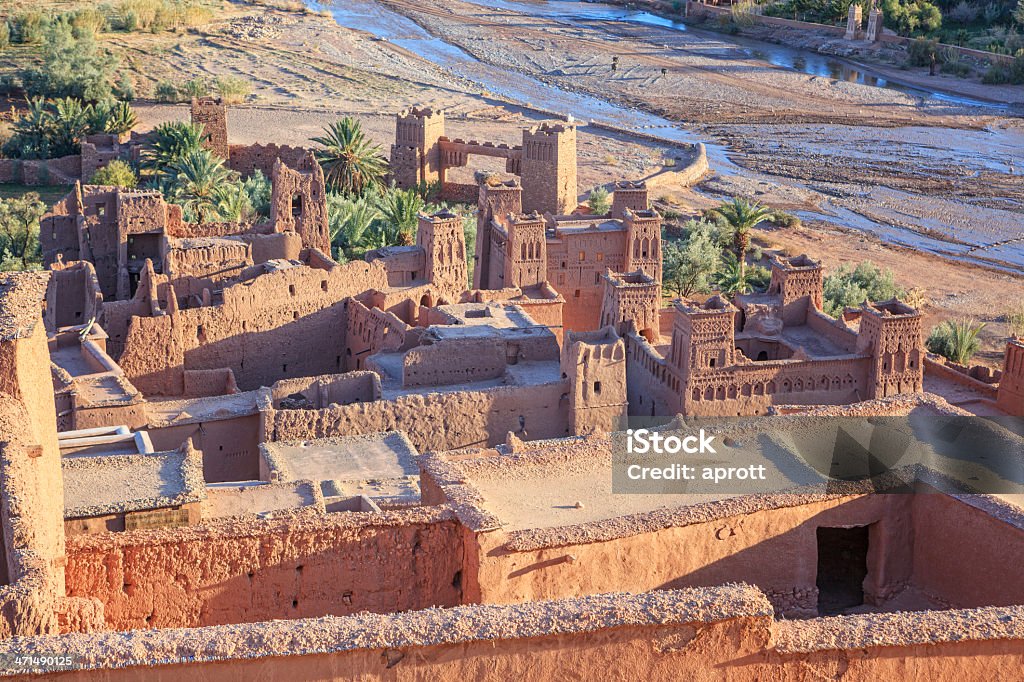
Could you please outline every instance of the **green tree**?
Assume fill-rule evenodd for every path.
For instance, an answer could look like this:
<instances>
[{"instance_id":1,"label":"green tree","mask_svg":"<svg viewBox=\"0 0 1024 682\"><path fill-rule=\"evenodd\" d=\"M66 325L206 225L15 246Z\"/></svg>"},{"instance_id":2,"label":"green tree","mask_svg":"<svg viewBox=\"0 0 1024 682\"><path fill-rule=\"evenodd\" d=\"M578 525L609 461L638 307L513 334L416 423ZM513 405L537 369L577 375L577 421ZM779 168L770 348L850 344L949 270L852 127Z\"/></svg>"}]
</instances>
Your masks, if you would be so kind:
<instances>
[{"instance_id":1,"label":"green tree","mask_svg":"<svg viewBox=\"0 0 1024 682\"><path fill-rule=\"evenodd\" d=\"M375 205L370 201L364 198L350 199L338 194L328 195L328 224L331 241L337 253L343 254L347 257L352 255L355 250L366 246L374 222L380 215Z\"/></svg>"},{"instance_id":2,"label":"green tree","mask_svg":"<svg viewBox=\"0 0 1024 682\"><path fill-rule=\"evenodd\" d=\"M610 193L603 187L597 187L592 190L588 196L587 204L590 210L593 214L602 216L608 214L611 208Z\"/></svg>"},{"instance_id":3,"label":"green tree","mask_svg":"<svg viewBox=\"0 0 1024 682\"><path fill-rule=\"evenodd\" d=\"M732 238L732 251L736 258L737 266L741 273L745 273L745 255L750 243L750 231L762 222L770 218L772 214L772 210L738 197L713 209L712 213L723 221L730 231Z\"/></svg>"},{"instance_id":4,"label":"green tree","mask_svg":"<svg viewBox=\"0 0 1024 682\"><path fill-rule=\"evenodd\" d=\"M692 221L686 241L681 244L673 240L663 240L663 285L668 292L684 297L695 293L708 291L710 287L710 278L718 270L721 260L721 250L713 226L702 222Z\"/></svg>"},{"instance_id":5,"label":"green tree","mask_svg":"<svg viewBox=\"0 0 1024 682\"><path fill-rule=\"evenodd\" d=\"M0 199L0 270L23 270L39 268L41 264L41 257L39 245L39 221L46 211L46 207L36 192L30 192L20 197Z\"/></svg>"},{"instance_id":6,"label":"green tree","mask_svg":"<svg viewBox=\"0 0 1024 682\"><path fill-rule=\"evenodd\" d=\"M30 96L61 97L75 97L90 101L101 101L111 97L115 71L118 63L116 58L96 45L95 35L85 32L76 37L69 22L63 18L54 22L47 31L42 50L42 64L23 71L22 78L25 91Z\"/></svg>"},{"instance_id":7,"label":"green tree","mask_svg":"<svg viewBox=\"0 0 1024 682\"><path fill-rule=\"evenodd\" d=\"M83 137L91 132L90 111L79 98L65 97L54 101L54 122L50 146L50 150L54 157L76 154L80 152L80 144Z\"/></svg>"},{"instance_id":8,"label":"green tree","mask_svg":"<svg viewBox=\"0 0 1024 682\"><path fill-rule=\"evenodd\" d=\"M91 178L90 184L132 188L136 186L138 181L136 176L130 166L124 161L118 159L112 161L102 168L98 169Z\"/></svg>"},{"instance_id":9,"label":"green tree","mask_svg":"<svg viewBox=\"0 0 1024 682\"><path fill-rule=\"evenodd\" d=\"M218 194L224 184L231 180L231 171L224 167L224 161L205 149L198 149L187 153L166 169L168 180L168 192L174 201L182 206L184 211L191 213L201 225L207 218L217 215Z\"/></svg>"},{"instance_id":10,"label":"green tree","mask_svg":"<svg viewBox=\"0 0 1024 682\"><path fill-rule=\"evenodd\" d=\"M54 123L52 115L43 98L39 97L29 100L27 112L15 121L12 127L13 135L4 146L4 152L8 157L31 159L41 159L50 158L50 141L52 136Z\"/></svg>"},{"instance_id":11,"label":"green tree","mask_svg":"<svg viewBox=\"0 0 1024 682\"><path fill-rule=\"evenodd\" d=\"M246 194L254 214L254 219L265 218L269 217L269 213L272 187L269 179L266 178L261 171L257 169L250 177L245 179L241 184L243 190Z\"/></svg>"},{"instance_id":12,"label":"green tree","mask_svg":"<svg viewBox=\"0 0 1024 682\"><path fill-rule=\"evenodd\" d=\"M399 233L406 235L414 235L418 225L418 215L425 205L423 198L415 189L401 190L393 187L381 193L377 201L377 206L382 220Z\"/></svg>"},{"instance_id":13,"label":"green tree","mask_svg":"<svg viewBox=\"0 0 1024 682\"><path fill-rule=\"evenodd\" d=\"M169 167L185 156L201 149L205 137L202 124L194 124L181 122L161 123L154 128L150 144L142 152L142 167L154 175L160 175Z\"/></svg>"},{"instance_id":14,"label":"green tree","mask_svg":"<svg viewBox=\"0 0 1024 682\"><path fill-rule=\"evenodd\" d=\"M741 259L737 259L734 253L727 252L722 261L720 269L714 275L715 282L722 293L729 296L750 293L753 289L752 284L748 281L746 270Z\"/></svg>"},{"instance_id":15,"label":"green tree","mask_svg":"<svg viewBox=\"0 0 1024 682\"><path fill-rule=\"evenodd\" d=\"M332 123L324 129L326 134L310 140L322 147L315 151L317 159L324 169L326 182L331 189L348 197L361 196L369 190L381 188L386 170L386 163L379 146L372 143L367 139L358 121L350 116Z\"/></svg>"},{"instance_id":16,"label":"green tree","mask_svg":"<svg viewBox=\"0 0 1024 682\"><path fill-rule=\"evenodd\" d=\"M238 182L221 185L215 189L215 210L218 217L222 220L238 223L248 223L254 221L256 214L243 184Z\"/></svg>"},{"instance_id":17,"label":"green tree","mask_svg":"<svg viewBox=\"0 0 1024 682\"><path fill-rule=\"evenodd\" d=\"M1018 0L1016 7L1013 14L1013 17L1016 22L1024 28L1024 0Z\"/></svg>"},{"instance_id":18,"label":"green tree","mask_svg":"<svg viewBox=\"0 0 1024 682\"><path fill-rule=\"evenodd\" d=\"M845 307L856 307L867 301L881 301L903 296L903 290L895 284L893 273L889 270L882 270L869 261L865 261L852 268L846 265L840 266L836 272L825 277L823 285L823 303L824 311L836 318Z\"/></svg>"},{"instance_id":19,"label":"green tree","mask_svg":"<svg viewBox=\"0 0 1024 682\"><path fill-rule=\"evenodd\" d=\"M121 135L129 132L134 128L137 123L137 117L131 105L126 101L117 101L104 107L103 112L103 127L97 130L97 132L104 132L112 134ZM100 109L100 105L98 103L95 108Z\"/></svg>"},{"instance_id":20,"label":"green tree","mask_svg":"<svg viewBox=\"0 0 1024 682\"><path fill-rule=\"evenodd\" d=\"M943 356L959 364L967 364L980 348L979 334L985 328L986 324L979 324L972 320L960 320L954 321L948 320L932 329L926 341L926 346L929 351Z\"/></svg>"}]
</instances>

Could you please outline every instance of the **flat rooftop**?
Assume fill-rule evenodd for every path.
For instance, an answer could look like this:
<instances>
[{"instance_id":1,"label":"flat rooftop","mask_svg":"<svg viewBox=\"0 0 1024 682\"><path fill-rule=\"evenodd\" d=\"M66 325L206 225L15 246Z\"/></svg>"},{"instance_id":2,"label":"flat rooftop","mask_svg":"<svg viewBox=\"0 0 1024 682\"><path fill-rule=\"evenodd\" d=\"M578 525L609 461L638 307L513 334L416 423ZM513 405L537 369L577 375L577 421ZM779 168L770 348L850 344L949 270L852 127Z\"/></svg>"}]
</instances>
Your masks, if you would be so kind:
<instances>
[{"instance_id":1,"label":"flat rooftop","mask_svg":"<svg viewBox=\"0 0 1024 682\"><path fill-rule=\"evenodd\" d=\"M299 441L275 442L261 444L261 453L272 481L292 481L307 480L319 485L324 498L363 496L374 498L419 499L417 451L404 434L396 430L373 434L345 436Z\"/></svg>"},{"instance_id":2,"label":"flat rooftop","mask_svg":"<svg viewBox=\"0 0 1024 682\"><path fill-rule=\"evenodd\" d=\"M480 495L470 504L511 531L575 526L664 510L681 509L708 502L743 497L746 505L769 504L769 500L799 489L810 490L888 471L915 471L918 464L942 475L949 483L999 495L1024 492L1024 438L998 424L948 421L964 417L933 414L926 409L911 421L907 417L861 418L798 415L739 420L706 420L708 432L715 435L715 454L699 455L625 456L625 436L572 438L531 442L513 454L502 448L478 451L475 455L434 453L426 456L425 467L432 472L439 466L447 479L465 483ZM763 480L707 480L630 482L623 473L631 462L658 469L682 462L698 470L763 465ZM959 453L974 451L985 455L966 458ZM696 433L696 425L674 433ZM872 462L865 455L870 450L876 461Z\"/></svg>"},{"instance_id":3,"label":"flat rooftop","mask_svg":"<svg viewBox=\"0 0 1024 682\"><path fill-rule=\"evenodd\" d=\"M178 400L161 400L157 397L151 397L146 405L146 412L150 429L174 425L226 419L258 414L257 401L260 391L254 390L227 395Z\"/></svg>"},{"instance_id":4,"label":"flat rooftop","mask_svg":"<svg viewBox=\"0 0 1024 682\"><path fill-rule=\"evenodd\" d=\"M253 482L207 485L207 499L202 504L203 519L228 518L253 514L264 515L303 509L324 513L324 502L317 485L307 481L273 483Z\"/></svg>"},{"instance_id":5,"label":"flat rooftop","mask_svg":"<svg viewBox=\"0 0 1024 682\"><path fill-rule=\"evenodd\" d=\"M64 490L65 518L83 518L170 507L200 501L205 495L201 466L198 457L181 452L161 452L163 453L62 458Z\"/></svg>"},{"instance_id":6,"label":"flat rooftop","mask_svg":"<svg viewBox=\"0 0 1024 682\"><path fill-rule=\"evenodd\" d=\"M430 325L431 332L439 338L447 338L460 337L473 332L470 328L477 330L493 329L497 333L506 330L526 329L538 326L536 322L518 306L493 303L465 303L453 305L438 306L437 310L448 316L451 320L450 324Z\"/></svg>"}]
</instances>

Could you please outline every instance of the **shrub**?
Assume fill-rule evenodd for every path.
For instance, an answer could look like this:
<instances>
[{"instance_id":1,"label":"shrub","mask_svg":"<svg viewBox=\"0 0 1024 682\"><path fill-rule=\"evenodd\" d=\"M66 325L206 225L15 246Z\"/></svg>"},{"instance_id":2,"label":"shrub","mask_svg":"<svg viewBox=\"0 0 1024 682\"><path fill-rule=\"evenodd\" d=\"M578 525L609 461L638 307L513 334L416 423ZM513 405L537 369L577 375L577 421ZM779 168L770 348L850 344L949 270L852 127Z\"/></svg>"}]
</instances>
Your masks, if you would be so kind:
<instances>
[{"instance_id":1,"label":"shrub","mask_svg":"<svg viewBox=\"0 0 1024 682\"><path fill-rule=\"evenodd\" d=\"M200 78L195 78L183 83L179 88L179 93L186 99L205 97L209 94L209 86L206 81Z\"/></svg>"},{"instance_id":2,"label":"shrub","mask_svg":"<svg viewBox=\"0 0 1024 682\"><path fill-rule=\"evenodd\" d=\"M73 35L77 38L88 36L94 38L107 29L108 27L106 16L98 10L93 8L83 8L69 14L70 18L70 23L73 30Z\"/></svg>"},{"instance_id":3,"label":"shrub","mask_svg":"<svg viewBox=\"0 0 1024 682\"><path fill-rule=\"evenodd\" d=\"M97 170L90 181L90 184L134 188L137 184L138 180L131 168L125 161L119 160L113 160L106 166Z\"/></svg>"},{"instance_id":4,"label":"shrub","mask_svg":"<svg viewBox=\"0 0 1024 682\"><path fill-rule=\"evenodd\" d=\"M36 192L29 192L21 197L5 199L0 199L0 271L37 269L41 267L41 256L39 242L39 221L46 211L46 207Z\"/></svg>"},{"instance_id":5,"label":"shrub","mask_svg":"<svg viewBox=\"0 0 1024 682\"><path fill-rule=\"evenodd\" d=\"M962 365L968 363L980 348L980 342L978 336L985 326L972 320L963 320L953 321L947 320L931 330L925 344L930 352L943 356L952 361Z\"/></svg>"},{"instance_id":6,"label":"shrub","mask_svg":"<svg viewBox=\"0 0 1024 682\"><path fill-rule=\"evenodd\" d=\"M957 76L963 78L970 76L973 71L970 66L962 62L956 61L958 62L947 62L942 65L940 71L944 73Z\"/></svg>"},{"instance_id":7,"label":"shrub","mask_svg":"<svg viewBox=\"0 0 1024 682\"><path fill-rule=\"evenodd\" d=\"M235 104L243 102L247 96L251 93L252 87L250 83L244 78L233 76L217 77L214 82L214 87L217 93L223 100L226 104Z\"/></svg>"},{"instance_id":8,"label":"shrub","mask_svg":"<svg viewBox=\"0 0 1024 682\"><path fill-rule=\"evenodd\" d=\"M34 44L43 42L46 30L50 24L50 19L40 11L34 10L16 15L9 21L11 42L22 44Z\"/></svg>"},{"instance_id":9,"label":"shrub","mask_svg":"<svg viewBox=\"0 0 1024 682\"><path fill-rule=\"evenodd\" d=\"M775 223L777 226L785 228L799 228L801 225L801 221L799 217L782 211L775 211L770 218L771 222Z\"/></svg>"},{"instance_id":10,"label":"shrub","mask_svg":"<svg viewBox=\"0 0 1024 682\"><path fill-rule=\"evenodd\" d=\"M893 272L887 270L883 271L869 261L864 261L852 269L845 265L824 279L823 290L823 304L825 312L835 317L846 307L856 307L867 301L879 301L901 296L903 292L894 282Z\"/></svg>"},{"instance_id":11,"label":"shrub","mask_svg":"<svg viewBox=\"0 0 1024 682\"><path fill-rule=\"evenodd\" d=\"M1020 337L1024 337L1024 303L1021 303L1013 310L1006 315L1006 320L1012 336Z\"/></svg>"},{"instance_id":12,"label":"shrub","mask_svg":"<svg viewBox=\"0 0 1024 682\"><path fill-rule=\"evenodd\" d=\"M982 81L987 84L1008 84L1017 85L1024 84L1024 53L1016 57L1010 65L992 65L983 77Z\"/></svg>"},{"instance_id":13,"label":"shrub","mask_svg":"<svg viewBox=\"0 0 1024 682\"><path fill-rule=\"evenodd\" d=\"M160 81L155 85L154 96L157 101L162 102L173 103L181 101L181 95L177 87L172 83L168 81Z\"/></svg>"},{"instance_id":14,"label":"shrub","mask_svg":"<svg viewBox=\"0 0 1024 682\"><path fill-rule=\"evenodd\" d=\"M75 38L67 21L57 21L48 29L42 56L42 64L25 70L22 76L26 93L31 97L39 96L50 97L75 97L90 101L98 101L110 98L112 94L111 84L117 64L117 59L106 52L98 49L94 37L88 34Z\"/></svg>"},{"instance_id":15,"label":"shrub","mask_svg":"<svg viewBox=\"0 0 1024 682\"><path fill-rule=\"evenodd\" d=\"M715 226L704 222L690 221L691 226L685 245L671 240L663 242L663 281L665 290L679 296L687 296L693 293L709 291L712 276L719 268L721 260L721 250Z\"/></svg>"},{"instance_id":16,"label":"shrub","mask_svg":"<svg viewBox=\"0 0 1024 682\"><path fill-rule=\"evenodd\" d=\"M9 24L1 20L0 21L0 50L9 47L11 43L10 36L10 31Z\"/></svg>"},{"instance_id":17,"label":"shrub","mask_svg":"<svg viewBox=\"0 0 1024 682\"><path fill-rule=\"evenodd\" d=\"M588 196L587 204L592 213L596 215L606 215L611 209L610 193L604 187L597 187L592 190Z\"/></svg>"},{"instance_id":18,"label":"shrub","mask_svg":"<svg viewBox=\"0 0 1024 682\"><path fill-rule=\"evenodd\" d=\"M907 58L907 62L913 66L930 66L933 55L937 61L940 61L941 56L938 46L938 41L934 39L917 38L908 45Z\"/></svg>"}]
</instances>

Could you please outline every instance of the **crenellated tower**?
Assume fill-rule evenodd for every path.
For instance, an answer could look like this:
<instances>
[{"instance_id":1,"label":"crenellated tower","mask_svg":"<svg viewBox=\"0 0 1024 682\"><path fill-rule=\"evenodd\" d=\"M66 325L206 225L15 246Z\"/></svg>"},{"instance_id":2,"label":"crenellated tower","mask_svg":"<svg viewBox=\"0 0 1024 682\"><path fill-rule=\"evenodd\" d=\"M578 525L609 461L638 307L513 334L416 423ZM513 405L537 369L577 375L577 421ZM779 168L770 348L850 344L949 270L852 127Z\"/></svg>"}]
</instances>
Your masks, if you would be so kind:
<instances>
[{"instance_id":1,"label":"crenellated tower","mask_svg":"<svg viewBox=\"0 0 1024 682\"><path fill-rule=\"evenodd\" d=\"M661 224L661 218L655 210L632 210L625 207L623 221L626 231L626 249L624 270L628 272L641 271L650 276L658 282L662 281Z\"/></svg>"},{"instance_id":2,"label":"crenellated tower","mask_svg":"<svg viewBox=\"0 0 1024 682\"><path fill-rule=\"evenodd\" d=\"M735 338L735 321L738 309L723 297L716 295L701 305L678 300L674 305L675 313L669 362L677 369L680 376L684 378L732 365L734 360Z\"/></svg>"},{"instance_id":3,"label":"crenellated tower","mask_svg":"<svg viewBox=\"0 0 1024 682\"><path fill-rule=\"evenodd\" d=\"M432 215L420 214L417 235L417 245L424 249L426 277L440 292L450 302L458 301L460 296L467 288L468 283L465 240L461 217L449 211L445 210Z\"/></svg>"},{"instance_id":4,"label":"crenellated tower","mask_svg":"<svg viewBox=\"0 0 1024 682\"><path fill-rule=\"evenodd\" d=\"M397 114L395 141L391 146L390 157L391 177L397 187L407 189L418 187L421 183L430 184L444 181L439 141L445 134L445 119L443 111L426 108L413 108Z\"/></svg>"},{"instance_id":5,"label":"crenellated tower","mask_svg":"<svg viewBox=\"0 0 1024 682\"><path fill-rule=\"evenodd\" d=\"M922 391L924 350L921 316L917 310L893 298L885 302L862 304L857 345L857 353L872 355L872 361L869 368L865 399L869 400L904 393L918 392Z\"/></svg>"},{"instance_id":6,"label":"crenellated tower","mask_svg":"<svg viewBox=\"0 0 1024 682\"><path fill-rule=\"evenodd\" d=\"M538 286L545 281L547 268L546 225L543 217L534 211L530 214L510 215L507 224L507 238L505 250L504 286L515 286L521 289Z\"/></svg>"},{"instance_id":7,"label":"crenellated tower","mask_svg":"<svg viewBox=\"0 0 1024 682\"><path fill-rule=\"evenodd\" d=\"M634 331L653 343L659 337L659 309L661 298L661 284L641 271L626 273L614 273L608 270L602 277L604 287L600 325L613 327L621 337L632 331Z\"/></svg>"},{"instance_id":8,"label":"crenellated tower","mask_svg":"<svg viewBox=\"0 0 1024 682\"><path fill-rule=\"evenodd\" d=\"M230 150L228 139L226 112L226 106L220 98L205 97L191 99L190 116L192 124L201 124L206 137L203 146L217 156L225 160L229 160Z\"/></svg>"},{"instance_id":9,"label":"crenellated tower","mask_svg":"<svg viewBox=\"0 0 1024 682\"><path fill-rule=\"evenodd\" d=\"M546 123L523 131L521 170L523 197L523 210L527 212L551 213L557 215L571 213L578 205L577 171L576 126L570 123L550 124Z\"/></svg>"},{"instance_id":10,"label":"crenellated tower","mask_svg":"<svg viewBox=\"0 0 1024 682\"><path fill-rule=\"evenodd\" d=\"M613 192L610 217L614 219L623 219L627 211L645 211L650 210L648 190L645 182L620 181L615 184Z\"/></svg>"},{"instance_id":11,"label":"crenellated tower","mask_svg":"<svg viewBox=\"0 0 1024 682\"><path fill-rule=\"evenodd\" d=\"M823 303L823 270L820 262L812 260L806 254L790 258L780 257L773 258L770 263L771 275L768 293L781 297L780 305L783 322L785 326L797 326L805 323L809 306L813 305L815 309L821 310Z\"/></svg>"},{"instance_id":12,"label":"crenellated tower","mask_svg":"<svg viewBox=\"0 0 1024 682\"><path fill-rule=\"evenodd\" d=\"M476 249L473 277L473 289L502 288L496 286L499 273L491 273L491 258L492 248L491 237L492 221L496 219L504 223L509 215L522 213L522 186L515 180L501 182L491 178L484 178L480 184L478 203Z\"/></svg>"}]
</instances>

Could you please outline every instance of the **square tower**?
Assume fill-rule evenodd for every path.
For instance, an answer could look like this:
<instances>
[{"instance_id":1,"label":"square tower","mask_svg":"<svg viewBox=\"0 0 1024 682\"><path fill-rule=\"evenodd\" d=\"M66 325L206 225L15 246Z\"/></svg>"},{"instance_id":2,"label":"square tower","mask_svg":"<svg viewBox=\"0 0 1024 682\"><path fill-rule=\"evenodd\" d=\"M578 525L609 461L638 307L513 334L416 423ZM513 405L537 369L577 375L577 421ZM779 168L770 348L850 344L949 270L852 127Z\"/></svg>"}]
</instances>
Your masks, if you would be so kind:
<instances>
[{"instance_id":1,"label":"square tower","mask_svg":"<svg viewBox=\"0 0 1024 682\"><path fill-rule=\"evenodd\" d=\"M628 272L642 271L660 283L662 278L661 227L661 217L655 210L632 210L625 208L623 222L626 229L626 250L624 261L624 270Z\"/></svg>"},{"instance_id":2,"label":"square tower","mask_svg":"<svg viewBox=\"0 0 1024 682\"><path fill-rule=\"evenodd\" d=\"M494 176L483 178L480 183L477 220L476 249L473 278L473 289L501 288L493 285L490 265L492 248L491 237L492 222L496 220L504 224L509 215L522 213L522 189L517 180L502 182ZM493 278L497 280L499 273L493 273Z\"/></svg>"},{"instance_id":3,"label":"square tower","mask_svg":"<svg viewBox=\"0 0 1024 682\"><path fill-rule=\"evenodd\" d=\"M295 168L288 167L280 158L275 160L272 172L271 211L271 221L275 232L296 232L301 238L303 247L316 249L330 257L331 251L326 202L326 189L323 171L312 152L306 152Z\"/></svg>"},{"instance_id":4,"label":"square tower","mask_svg":"<svg viewBox=\"0 0 1024 682\"><path fill-rule=\"evenodd\" d=\"M997 392L997 407L1011 416L1024 416L1024 339L1018 338L1012 338L1007 343L1002 374Z\"/></svg>"},{"instance_id":5,"label":"square tower","mask_svg":"<svg viewBox=\"0 0 1024 682\"><path fill-rule=\"evenodd\" d=\"M226 116L226 106L220 98L202 97L204 98L191 98L191 123L196 124L201 124L206 137L203 146L222 159L228 160L230 156Z\"/></svg>"},{"instance_id":6,"label":"square tower","mask_svg":"<svg viewBox=\"0 0 1024 682\"><path fill-rule=\"evenodd\" d=\"M529 212L549 213L563 215L571 213L578 206L576 126L570 123L554 124L547 123L523 131L521 174L523 193L523 210Z\"/></svg>"},{"instance_id":7,"label":"square tower","mask_svg":"<svg viewBox=\"0 0 1024 682\"><path fill-rule=\"evenodd\" d=\"M506 254L504 272L504 286L516 286L521 289L538 286L546 280L547 267L546 226L544 218L535 212L530 214L511 215L507 225L508 238L506 244Z\"/></svg>"},{"instance_id":8,"label":"square tower","mask_svg":"<svg viewBox=\"0 0 1024 682\"><path fill-rule=\"evenodd\" d=\"M869 400L904 393L918 392L922 391L924 350L921 316L917 310L893 298L884 302L862 304L857 347L858 353L871 355L865 399Z\"/></svg>"},{"instance_id":9,"label":"square tower","mask_svg":"<svg viewBox=\"0 0 1024 682\"><path fill-rule=\"evenodd\" d=\"M627 210L632 211L646 211L650 209L648 191L645 182L618 181L615 185L613 192L613 199L610 217L614 219L623 219Z\"/></svg>"},{"instance_id":10,"label":"square tower","mask_svg":"<svg viewBox=\"0 0 1024 682\"><path fill-rule=\"evenodd\" d=\"M443 111L426 108L413 108L399 113L396 118L395 143L391 146L390 163L392 181L401 189L415 188L422 183L428 184L444 181L444 176L439 141L445 134L445 119Z\"/></svg>"},{"instance_id":11,"label":"square tower","mask_svg":"<svg viewBox=\"0 0 1024 682\"><path fill-rule=\"evenodd\" d=\"M425 256L424 264L427 280L439 290L441 297L446 298L449 303L457 302L463 292L467 290L468 283L465 238L461 217L449 211L445 210L432 215L420 214L417 235L417 246L423 248Z\"/></svg>"},{"instance_id":12,"label":"square tower","mask_svg":"<svg viewBox=\"0 0 1024 682\"><path fill-rule=\"evenodd\" d=\"M770 265L771 269L771 278L767 294L779 295L783 324L787 326L799 326L805 324L809 305L820 311L823 303L823 270L821 264L805 254L790 258L780 257L772 258Z\"/></svg>"},{"instance_id":13,"label":"square tower","mask_svg":"<svg viewBox=\"0 0 1024 682\"><path fill-rule=\"evenodd\" d=\"M605 433L622 429L627 415L628 407L625 362L625 344L611 327L592 332L568 332L561 352L561 372L568 383L569 433L580 435L591 433Z\"/></svg>"},{"instance_id":14,"label":"square tower","mask_svg":"<svg viewBox=\"0 0 1024 682\"><path fill-rule=\"evenodd\" d=\"M614 273L608 270L602 277L604 287L600 325L613 327L622 336L633 330L653 344L659 336L659 310L661 298L661 284L641 271L626 273Z\"/></svg>"},{"instance_id":15,"label":"square tower","mask_svg":"<svg viewBox=\"0 0 1024 682\"><path fill-rule=\"evenodd\" d=\"M684 381L691 376L717 370L733 364L735 344L735 320L738 309L723 297L716 294L703 304L678 301L674 304L675 316L669 361L676 367Z\"/></svg>"}]
</instances>

